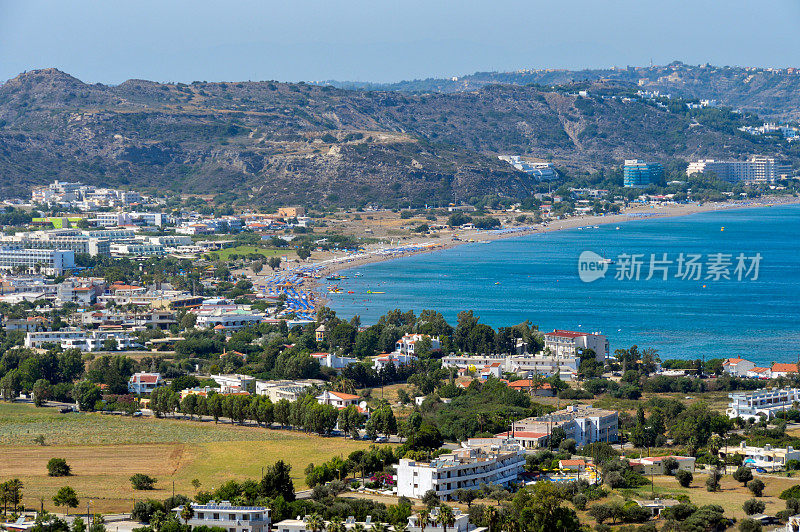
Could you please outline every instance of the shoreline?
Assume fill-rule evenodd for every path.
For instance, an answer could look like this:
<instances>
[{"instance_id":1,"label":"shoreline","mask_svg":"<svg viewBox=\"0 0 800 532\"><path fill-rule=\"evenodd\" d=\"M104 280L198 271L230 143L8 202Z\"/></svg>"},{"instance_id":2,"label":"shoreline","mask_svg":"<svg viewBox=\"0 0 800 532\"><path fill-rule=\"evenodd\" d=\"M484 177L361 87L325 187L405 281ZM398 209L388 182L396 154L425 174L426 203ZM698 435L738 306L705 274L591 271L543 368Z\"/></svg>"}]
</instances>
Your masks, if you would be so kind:
<instances>
[{"instance_id":1,"label":"shoreline","mask_svg":"<svg viewBox=\"0 0 800 532\"><path fill-rule=\"evenodd\" d=\"M472 231L468 232L450 231L440 234L440 239L447 239L442 242L435 242L436 239L417 237L401 245L406 246L432 244L429 248L388 255L377 253L382 249L386 249L386 245L376 245L366 251L366 255L356 256L349 259L345 255L327 260L335 261L324 266L320 271L321 276L330 275L371 264L427 253L436 252L475 242L490 242L531 235L574 229L579 227L626 223L657 218L670 218L702 213L800 204L800 197L770 196L754 201L736 201L721 203L634 207L618 214L601 216L593 215L583 215L552 221L516 231L497 233L493 231ZM321 280L313 279L309 286L319 299L327 300L324 293L318 289L322 285ZM458 236L459 240L453 240L452 236Z\"/></svg>"}]
</instances>

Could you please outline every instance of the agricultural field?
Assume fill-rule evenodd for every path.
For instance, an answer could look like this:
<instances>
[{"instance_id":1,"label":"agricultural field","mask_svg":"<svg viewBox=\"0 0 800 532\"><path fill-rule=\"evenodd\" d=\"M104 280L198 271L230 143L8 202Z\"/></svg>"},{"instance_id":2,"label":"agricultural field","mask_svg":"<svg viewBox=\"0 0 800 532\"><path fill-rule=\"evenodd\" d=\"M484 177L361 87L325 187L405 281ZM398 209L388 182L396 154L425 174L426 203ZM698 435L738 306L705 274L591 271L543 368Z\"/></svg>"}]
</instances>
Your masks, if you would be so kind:
<instances>
[{"instance_id":1,"label":"agricultural field","mask_svg":"<svg viewBox=\"0 0 800 532\"><path fill-rule=\"evenodd\" d=\"M260 478L261 468L282 459L291 465L296 489L305 488L303 470L309 462L319 463L336 456L346 456L354 450L368 447L369 443L339 438L326 438L298 432L184 420L136 418L89 413L59 414L54 408L36 408L31 405L0 403L0 479L19 478L24 484L23 496L26 506L38 508L43 501L45 509L55 510L51 498L60 487L68 485L74 488L81 499L81 507L91 500L92 510L103 513L129 511L135 499L150 498L164 499L171 494L174 481L175 492L190 495L196 493L191 481L198 478L201 490L211 490L230 479ZM53 457L65 458L72 468L73 476L57 478L47 476L46 462ZM133 491L129 479L135 472L148 474L159 480L154 491ZM44 436L44 446L34 442L37 436Z\"/></svg>"}]
</instances>

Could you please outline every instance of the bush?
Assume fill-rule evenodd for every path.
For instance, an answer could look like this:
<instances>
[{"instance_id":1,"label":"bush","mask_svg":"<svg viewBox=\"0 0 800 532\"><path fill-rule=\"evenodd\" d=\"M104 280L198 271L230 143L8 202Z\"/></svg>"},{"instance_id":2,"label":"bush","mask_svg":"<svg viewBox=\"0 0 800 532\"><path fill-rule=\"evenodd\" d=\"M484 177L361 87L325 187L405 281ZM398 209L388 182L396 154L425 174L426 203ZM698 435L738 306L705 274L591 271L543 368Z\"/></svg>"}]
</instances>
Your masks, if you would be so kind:
<instances>
[{"instance_id":1,"label":"bush","mask_svg":"<svg viewBox=\"0 0 800 532\"><path fill-rule=\"evenodd\" d=\"M130 477L131 484L134 490L150 490L154 489L154 486L157 481L156 479L145 474L137 473Z\"/></svg>"},{"instance_id":2,"label":"bush","mask_svg":"<svg viewBox=\"0 0 800 532\"><path fill-rule=\"evenodd\" d=\"M786 500L788 505L788 499L800 499L800 484L791 487L785 490L780 494L779 498Z\"/></svg>"},{"instance_id":3,"label":"bush","mask_svg":"<svg viewBox=\"0 0 800 532\"><path fill-rule=\"evenodd\" d=\"M156 511L164 512L163 504L159 501L152 500L148 500L142 501L137 501L134 506L131 516L134 520L145 523L149 523L152 516Z\"/></svg>"},{"instance_id":4,"label":"bush","mask_svg":"<svg viewBox=\"0 0 800 532\"><path fill-rule=\"evenodd\" d=\"M757 497L761 497L765 486L764 482L759 479L754 479L747 483L748 489Z\"/></svg>"},{"instance_id":5,"label":"bush","mask_svg":"<svg viewBox=\"0 0 800 532\"><path fill-rule=\"evenodd\" d=\"M685 487L685 488L690 486L693 480L693 474L686 470L679 470L675 472L675 476L680 486Z\"/></svg>"},{"instance_id":6,"label":"bush","mask_svg":"<svg viewBox=\"0 0 800 532\"><path fill-rule=\"evenodd\" d=\"M739 532L761 532L762 528L761 524L753 519L745 518L739 524Z\"/></svg>"},{"instance_id":7,"label":"bush","mask_svg":"<svg viewBox=\"0 0 800 532\"><path fill-rule=\"evenodd\" d=\"M67 463L65 459L61 458L52 458L47 462L48 476L56 477L71 476L71 467Z\"/></svg>"},{"instance_id":8,"label":"bush","mask_svg":"<svg viewBox=\"0 0 800 532\"><path fill-rule=\"evenodd\" d=\"M743 504L743 508L744 512L748 515L760 514L764 512L766 506L764 502L754 498L748 500Z\"/></svg>"},{"instance_id":9,"label":"bush","mask_svg":"<svg viewBox=\"0 0 800 532\"><path fill-rule=\"evenodd\" d=\"M572 502L576 509L580 511L585 511L588 500L585 495L579 493L572 498Z\"/></svg>"},{"instance_id":10,"label":"bush","mask_svg":"<svg viewBox=\"0 0 800 532\"><path fill-rule=\"evenodd\" d=\"M706 483L707 490L711 492L715 492L719 490L719 486L720 474L716 471L712 471L708 476Z\"/></svg>"},{"instance_id":11,"label":"bush","mask_svg":"<svg viewBox=\"0 0 800 532\"><path fill-rule=\"evenodd\" d=\"M735 480L744 484L742 485L747 485L747 483L753 479L752 471L749 467L741 466L732 475Z\"/></svg>"}]
</instances>

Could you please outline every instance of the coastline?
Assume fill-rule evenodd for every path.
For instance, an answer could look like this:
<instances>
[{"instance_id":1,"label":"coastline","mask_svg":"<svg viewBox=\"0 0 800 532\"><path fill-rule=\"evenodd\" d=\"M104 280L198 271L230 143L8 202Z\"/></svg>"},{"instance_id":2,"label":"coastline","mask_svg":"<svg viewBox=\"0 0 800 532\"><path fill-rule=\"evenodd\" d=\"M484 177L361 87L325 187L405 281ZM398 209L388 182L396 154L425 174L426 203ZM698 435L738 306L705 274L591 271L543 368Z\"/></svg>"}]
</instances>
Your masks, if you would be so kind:
<instances>
[{"instance_id":1,"label":"coastline","mask_svg":"<svg viewBox=\"0 0 800 532\"><path fill-rule=\"evenodd\" d=\"M636 206L618 214L601 216L593 215L582 215L535 225L530 228L517 231L500 233L495 231L448 231L439 233L440 242L435 238L416 237L404 242L404 246L432 244L429 248L387 255L378 253L385 245L369 246L364 253L350 258L346 255L335 256L326 260L335 262L316 262L325 266L319 271L323 276L330 275L374 263L426 253L441 251L461 245L478 241L489 242L524 236L572 229L588 226L626 223L657 218L669 218L709 212L800 204L800 197L786 196L768 196L755 201L734 201L722 203L716 203L657 206ZM319 282L312 282L309 287L322 299L327 299L319 288ZM459 240L452 240L457 235Z\"/></svg>"}]
</instances>

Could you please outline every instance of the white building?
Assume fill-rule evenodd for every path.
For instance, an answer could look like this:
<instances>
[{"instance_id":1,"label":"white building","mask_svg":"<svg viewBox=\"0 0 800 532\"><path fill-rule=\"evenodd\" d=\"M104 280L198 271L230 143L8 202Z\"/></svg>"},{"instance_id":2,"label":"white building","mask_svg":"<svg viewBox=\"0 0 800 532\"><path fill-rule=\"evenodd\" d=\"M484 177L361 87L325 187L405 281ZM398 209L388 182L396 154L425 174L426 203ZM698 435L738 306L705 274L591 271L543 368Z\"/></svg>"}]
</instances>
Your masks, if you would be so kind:
<instances>
[{"instance_id":1,"label":"white building","mask_svg":"<svg viewBox=\"0 0 800 532\"><path fill-rule=\"evenodd\" d=\"M406 355L415 355L415 346L422 340L426 338L430 340L432 351L437 351L441 349L441 344L439 338L421 334L406 334L396 342L395 352Z\"/></svg>"},{"instance_id":2,"label":"white building","mask_svg":"<svg viewBox=\"0 0 800 532\"><path fill-rule=\"evenodd\" d=\"M550 163L544 162L535 162L524 160L519 156L514 155L510 156L501 155L497 158L510 164L515 168L528 174L539 181L546 181L556 179L560 177Z\"/></svg>"},{"instance_id":3,"label":"white building","mask_svg":"<svg viewBox=\"0 0 800 532\"><path fill-rule=\"evenodd\" d=\"M800 402L800 389L790 388L792 389L770 389L751 392L729 393L730 402L726 414L732 419L740 417L746 420L752 419L759 420L762 416L768 419L773 418L775 414L793 408L794 403Z\"/></svg>"},{"instance_id":4,"label":"white building","mask_svg":"<svg viewBox=\"0 0 800 532\"><path fill-rule=\"evenodd\" d=\"M248 307L232 305L233 306L221 306L211 309L202 308L193 310L197 315L196 327L200 328L213 328L219 330L238 330L252 325L256 325L265 321L265 315L251 311Z\"/></svg>"},{"instance_id":5,"label":"white building","mask_svg":"<svg viewBox=\"0 0 800 532\"><path fill-rule=\"evenodd\" d=\"M324 385L324 381L318 380L303 380L297 381L287 380L267 381L257 380L255 386L255 393L258 395L264 395L270 398L273 404L283 399L294 402L311 387Z\"/></svg>"},{"instance_id":6,"label":"white building","mask_svg":"<svg viewBox=\"0 0 800 532\"><path fill-rule=\"evenodd\" d=\"M516 481L525 464L525 452L518 444L507 443L488 451L475 448L463 448L429 461L417 461L404 458L395 467L397 471L397 495L421 499L426 492L433 490L441 500L451 499L456 489L478 489L482 483L505 485Z\"/></svg>"},{"instance_id":7,"label":"white building","mask_svg":"<svg viewBox=\"0 0 800 532\"><path fill-rule=\"evenodd\" d=\"M326 405L330 405L335 407L338 409L342 409L352 405L358 406L359 396L341 392L329 391L324 391L322 394L316 397L319 404Z\"/></svg>"},{"instance_id":8,"label":"white building","mask_svg":"<svg viewBox=\"0 0 800 532\"><path fill-rule=\"evenodd\" d=\"M17 249L9 247L0 247L0 270L10 271L18 269L28 273L41 273L49 275L60 275L75 267L74 251L70 250L36 249Z\"/></svg>"},{"instance_id":9,"label":"white building","mask_svg":"<svg viewBox=\"0 0 800 532\"><path fill-rule=\"evenodd\" d=\"M740 358L728 358L722 364L724 372L737 377L744 377L748 376L748 372L752 370L755 366L753 362Z\"/></svg>"},{"instance_id":10,"label":"white building","mask_svg":"<svg viewBox=\"0 0 800 532\"><path fill-rule=\"evenodd\" d=\"M323 367L328 367L333 369L340 370L351 364L355 364L359 362L358 358L340 356L330 353L321 353L312 353L310 356L315 360Z\"/></svg>"},{"instance_id":11,"label":"white building","mask_svg":"<svg viewBox=\"0 0 800 532\"><path fill-rule=\"evenodd\" d=\"M373 361L373 369L380 371L389 365L392 364L398 367L409 364L416 360L416 356L399 353L388 353L376 357Z\"/></svg>"},{"instance_id":12,"label":"white building","mask_svg":"<svg viewBox=\"0 0 800 532\"><path fill-rule=\"evenodd\" d=\"M221 374L217 375L211 375L210 378L220 385L220 393L236 393L248 391L250 383L254 383L256 379L250 375L236 374Z\"/></svg>"},{"instance_id":13,"label":"white building","mask_svg":"<svg viewBox=\"0 0 800 532\"><path fill-rule=\"evenodd\" d=\"M307 514L304 518L286 519L275 524L273 527L273 532L313 532L308 525L309 516ZM371 516L366 516L365 522L357 522L353 516L348 516L343 523L346 532L352 530L358 526L366 530L372 530L375 523L372 521ZM331 521L323 521L326 531Z\"/></svg>"},{"instance_id":14,"label":"white building","mask_svg":"<svg viewBox=\"0 0 800 532\"><path fill-rule=\"evenodd\" d=\"M525 377L535 375L539 375L545 377L549 377L558 374L562 380L568 381L572 380L576 377L579 365L579 360L576 356L555 355L551 356L545 355L520 355L516 356L507 357L504 370Z\"/></svg>"},{"instance_id":15,"label":"white building","mask_svg":"<svg viewBox=\"0 0 800 532\"><path fill-rule=\"evenodd\" d=\"M791 177L792 173L791 166L787 163L773 157L757 156L750 156L747 161L718 161L710 158L689 163L687 170L687 175L713 173L721 180L732 182L741 182L745 184L756 184L771 183L778 179L785 177Z\"/></svg>"},{"instance_id":16,"label":"white building","mask_svg":"<svg viewBox=\"0 0 800 532\"><path fill-rule=\"evenodd\" d=\"M795 450L791 445L786 448L773 448L769 443L763 447L747 446L746 441L742 441L739 446L727 448L727 452L731 455L739 455L743 457L743 465L754 468L759 468L771 471L783 470L789 460L800 460L800 450ZM721 448L720 453L721 457L725 458L725 448Z\"/></svg>"},{"instance_id":17,"label":"white building","mask_svg":"<svg viewBox=\"0 0 800 532\"><path fill-rule=\"evenodd\" d=\"M555 330L552 332L544 334L545 346L545 351L549 350L550 354L560 357L574 357L582 351L586 349L590 349L594 351L598 362L602 362L608 357L609 351L609 344L605 335L597 333L586 333L563 330Z\"/></svg>"},{"instance_id":18,"label":"white building","mask_svg":"<svg viewBox=\"0 0 800 532\"><path fill-rule=\"evenodd\" d=\"M154 390L155 388L164 384L162 377L161 379L160 373L136 373L131 376L128 383L128 391L133 394L148 394Z\"/></svg>"},{"instance_id":19,"label":"white building","mask_svg":"<svg viewBox=\"0 0 800 532\"><path fill-rule=\"evenodd\" d=\"M426 523L421 523L421 516L418 514L414 514L409 517L405 532L467 532L475 527L470 527L469 515L462 512L460 508L453 508L454 524L444 527L438 519L440 507L434 507L430 512Z\"/></svg>"},{"instance_id":20,"label":"white building","mask_svg":"<svg viewBox=\"0 0 800 532\"><path fill-rule=\"evenodd\" d=\"M263 507L253 507L233 506L228 500L217 503L202 504L191 503L194 516L186 523L192 527L204 526L222 528L228 532L270 532L270 509ZM178 506L172 510L176 515L181 523L185 521L180 517L184 506Z\"/></svg>"},{"instance_id":21,"label":"white building","mask_svg":"<svg viewBox=\"0 0 800 532\"><path fill-rule=\"evenodd\" d=\"M105 342L112 339L116 341L118 350L125 350L140 346L130 331L88 331L77 329L63 329L58 331L45 331L27 332L25 339L25 347L32 348L39 348L46 344L56 344L65 349L75 348L85 352L103 351Z\"/></svg>"},{"instance_id":22,"label":"white building","mask_svg":"<svg viewBox=\"0 0 800 532\"><path fill-rule=\"evenodd\" d=\"M630 464L636 471L645 475L662 475L666 474L664 467L664 463L666 459L671 458L675 460L678 465L677 470L684 470L693 473L695 469L696 457L676 456L672 456L644 457L630 461Z\"/></svg>"},{"instance_id":23,"label":"white building","mask_svg":"<svg viewBox=\"0 0 800 532\"><path fill-rule=\"evenodd\" d=\"M573 438L579 447L594 442L601 442L614 443L618 441L618 412L596 408L585 405L574 405L562 410L541 416L527 418L514 422L512 426L512 437L516 438L523 433L537 435L531 438L531 445L536 444L542 441L542 435L549 435L555 427L560 427L566 432L566 438Z\"/></svg>"},{"instance_id":24,"label":"white building","mask_svg":"<svg viewBox=\"0 0 800 532\"><path fill-rule=\"evenodd\" d=\"M110 248L111 255L115 257L130 256L138 257L157 256L163 256L165 253L164 245L141 241L135 241L131 242L111 243Z\"/></svg>"}]
</instances>

